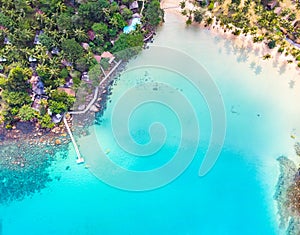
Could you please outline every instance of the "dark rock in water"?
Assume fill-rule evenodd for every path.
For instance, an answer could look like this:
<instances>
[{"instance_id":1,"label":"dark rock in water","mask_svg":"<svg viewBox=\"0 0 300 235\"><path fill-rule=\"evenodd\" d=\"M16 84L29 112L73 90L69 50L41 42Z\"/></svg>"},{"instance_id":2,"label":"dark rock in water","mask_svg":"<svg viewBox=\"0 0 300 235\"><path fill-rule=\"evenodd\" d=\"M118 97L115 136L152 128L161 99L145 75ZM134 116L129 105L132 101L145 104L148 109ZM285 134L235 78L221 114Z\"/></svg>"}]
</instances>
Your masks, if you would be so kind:
<instances>
[{"instance_id":1,"label":"dark rock in water","mask_svg":"<svg viewBox=\"0 0 300 235\"><path fill-rule=\"evenodd\" d=\"M289 235L299 235L300 233L300 222L299 218L296 218L292 217L289 222L287 230L286 229L286 234Z\"/></svg>"},{"instance_id":2,"label":"dark rock in water","mask_svg":"<svg viewBox=\"0 0 300 235\"><path fill-rule=\"evenodd\" d=\"M296 218L290 208L288 195L290 187L295 183L295 176L299 173L296 164L291 160L283 155L277 159L279 163L280 169L280 173L276 187L274 198L277 202L278 212L280 220L280 228L286 229L286 234L300 234L296 231L300 231L300 225L298 215ZM299 224L296 226L294 225Z\"/></svg>"},{"instance_id":3,"label":"dark rock in water","mask_svg":"<svg viewBox=\"0 0 300 235\"><path fill-rule=\"evenodd\" d=\"M67 165L66 170L70 170L70 166L68 166Z\"/></svg>"},{"instance_id":4,"label":"dark rock in water","mask_svg":"<svg viewBox=\"0 0 300 235\"><path fill-rule=\"evenodd\" d=\"M64 158L68 153L68 145L53 146L51 145L33 145L25 141L23 142L19 141L18 144L14 143L8 144L4 146L0 146L0 204L7 204L12 201L25 199L23 198L30 196L34 193L39 192L46 187L48 183L52 181L52 177L49 173L49 169L53 161L55 161L56 157Z\"/></svg>"},{"instance_id":5,"label":"dark rock in water","mask_svg":"<svg viewBox=\"0 0 300 235\"><path fill-rule=\"evenodd\" d=\"M17 122L16 125L17 129L21 131L24 134L29 134L33 132L34 132L35 128L35 124L32 122Z\"/></svg>"},{"instance_id":6,"label":"dark rock in water","mask_svg":"<svg viewBox=\"0 0 300 235\"><path fill-rule=\"evenodd\" d=\"M300 156L300 144L298 141L294 146L295 150L297 155Z\"/></svg>"}]
</instances>

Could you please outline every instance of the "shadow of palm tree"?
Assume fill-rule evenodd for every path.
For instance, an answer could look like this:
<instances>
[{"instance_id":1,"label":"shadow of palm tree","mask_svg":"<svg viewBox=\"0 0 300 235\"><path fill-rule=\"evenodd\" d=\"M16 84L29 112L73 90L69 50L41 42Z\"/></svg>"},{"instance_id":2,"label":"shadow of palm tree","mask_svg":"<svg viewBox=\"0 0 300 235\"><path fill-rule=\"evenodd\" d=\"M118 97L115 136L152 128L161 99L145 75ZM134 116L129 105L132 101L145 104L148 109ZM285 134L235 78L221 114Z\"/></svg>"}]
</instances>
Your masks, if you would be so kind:
<instances>
[{"instance_id":1,"label":"shadow of palm tree","mask_svg":"<svg viewBox=\"0 0 300 235\"><path fill-rule=\"evenodd\" d=\"M289 84L289 88L293 89L295 85L295 81L291 80L290 80Z\"/></svg>"},{"instance_id":2,"label":"shadow of palm tree","mask_svg":"<svg viewBox=\"0 0 300 235\"><path fill-rule=\"evenodd\" d=\"M251 62L249 67L253 70L255 69L256 65L257 64L253 61Z\"/></svg>"},{"instance_id":3,"label":"shadow of palm tree","mask_svg":"<svg viewBox=\"0 0 300 235\"><path fill-rule=\"evenodd\" d=\"M260 50L257 46L254 50L254 53L257 57L259 55L260 51Z\"/></svg>"},{"instance_id":4,"label":"shadow of palm tree","mask_svg":"<svg viewBox=\"0 0 300 235\"><path fill-rule=\"evenodd\" d=\"M279 63L278 59L273 57L275 59L272 60L272 64L273 68L274 68L278 67L278 63Z\"/></svg>"},{"instance_id":5,"label":"shadow of palm tree","mask_svg":"<svg viewBox=\"0 0 300 235\"><path fill-rule=\"evenodd\" d=\"M218 44L221 40L222 39L218 36L215 36L214 39L215 44Z\"/></svg>"},{"instance_id":6,"label":"shadow of palm tree","mask_svg":"<svg viewBox=\"0 0 300 235\"><path fill-rule=\"evenodd\" d=\"M230 41L226 39L225 44L224 42L224 47L226 50L226 52L228 55L231 54L232 48L231 47L232 45Z\"/></svg>"},{"instance_id":7,"label":"shadow of palm tree","mask_svg":"<svg viewBox=\"0 0 300 235\"><path fill-rule=\"evenodd\" d=\"M247 48L243 47L242 46L239 50L239 54L237 60L239 62L244 62L244 63L248 61L249 57L249 52L248 54Z\"/></svg>"},{"instance_id":8,"label":"shadow of palm tree","mask_svg":"<svg viewBox=\"0 0 300 235\"><path fill-rule=\"evenodd\" d=\"M258 64L254 71L256 75L259 75L262 71L262 67L259 65Z\"/></svg>"},{"instance_id":9,"label":"shadow of palm tree","mask_svg":"<svg viewBox=\"0 0 300 235\"><path fill-rule=\"evenodd\" d=\"M285 73L286 71L287 64L286 66L286 64L282 64L279 68L278 73L281 75Z\"/></svg>"},{"instance_id":10,"label":"shadow of palm tree","mask_svg":"<svg viewBox=\"0 0 300 235\"><path fill-rule=\"evenodd\" d=\"M238 47L234 45L233 48L233 54L236 55L239 53L239 48Z\"/></svg>"}]
</instances>

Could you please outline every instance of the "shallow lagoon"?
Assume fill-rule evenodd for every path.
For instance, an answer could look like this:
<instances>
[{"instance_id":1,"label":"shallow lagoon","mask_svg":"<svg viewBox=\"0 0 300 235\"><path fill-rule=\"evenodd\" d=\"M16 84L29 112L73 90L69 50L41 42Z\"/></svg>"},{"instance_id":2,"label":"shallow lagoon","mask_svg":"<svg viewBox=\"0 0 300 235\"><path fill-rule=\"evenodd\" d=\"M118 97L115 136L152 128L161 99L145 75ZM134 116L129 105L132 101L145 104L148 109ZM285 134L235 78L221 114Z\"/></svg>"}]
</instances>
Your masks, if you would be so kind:
<instances>
[{"instance_id":1,"label":"shallow lagoon","mask_svg":"<svg viewBox=\"0 0 300 235\"><path fill-rule=\"evenodd\" d=\"M190 92L188 83L180 85L182 92L199 108L197 112L201 129L201 142L196 157L186 171L177 179L163 188L146 192L130 192L113 188L101 182L84 167L75 163L75 154L71 146L68 160L59 159L53 167L51 173L55 177L61 178L50 183L48 188L30 198L0 208L0 221L2 221L2 235L27 234L139 234L253 234L280 234L277 223L277 212L273 197L278 171L277 157L283 154L294 156L293 144L295 140L291 139L290 135L300 136L300 103L300 84L298 80L299 74L289 67L280 70L272 61L263 61L253 53L236 47L229 41L217 36L212 32L194 27L186 28L178 16L167 14L166 22L156 37L155 44L179 49L197 60L208 71L220 90L224 101L227 119L227 130L225 142L221 155L211 172L203 177L198 177L198 170L207 146L210 130L210 120L204 100ZM140 160L126 154L113 142L109 118L115 101L122 92L137 83L136 76L125 76L113 87L111 101L102 118L102 124L94 127L93 135L80 140L81 150L88 157L94 157L98 147L90 144L90 138L98 139L103 149L109 148L111 159L122 166L136 170L146 170L160 165L170 160L165 153L175 152L177 138L168 138L166 147L157 153L156 160L151 158ZM166 129L171 131L171 136L176 136L178 123L169 110L163 107L156 107L160 115L152 112L154 103L141 108L131 120L131 133L141 144L149 141L148 124L155 120L166 124ZM147 73L154 80L171 81L167 73L160 77L162 71L147 69ZM293 88L289 87L291 80L295 81ZM137 72L144 75L145 69ZM70 166L70 170L66 170L66 166ZM129 66L134 65L134 60Z\"/></svg>"}]
</instances>

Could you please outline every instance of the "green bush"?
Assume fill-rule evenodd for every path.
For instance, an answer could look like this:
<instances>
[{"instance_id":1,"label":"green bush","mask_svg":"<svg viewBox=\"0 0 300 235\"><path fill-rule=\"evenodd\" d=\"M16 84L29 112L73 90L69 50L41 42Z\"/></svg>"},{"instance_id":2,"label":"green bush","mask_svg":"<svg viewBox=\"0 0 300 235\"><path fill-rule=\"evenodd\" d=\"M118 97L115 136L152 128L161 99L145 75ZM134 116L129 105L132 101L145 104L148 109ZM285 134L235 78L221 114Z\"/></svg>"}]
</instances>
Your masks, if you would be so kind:
<instances>
[{"instance_id":1,"label":"green bush","mask_svg":"<svg viewBox=\"0 0 300 235\"><path fill-rule=\"evenodd\" d=\"M241 31L237 29L234 29L236 30L232 33L237 36L240 35Z\"/></svg>"},{"instance_id":2,"label":"green bush","mask_svg":"<svg viewBox=\"0 0 300 235\"><path fill-rule=\"evenodd\" d=\"M108 70L109 66L109 59L107 58L103 58L102 60L101 58L100 64L104 70Z\"/></svg>"},{"instance_id":3,"label":"green bush","mask_svg":"<svg viewBox=\"0 0 300 235\"><path fill-rule=\"evenodd\" d=\"M60 73L60 77L64 79L68 77L69 73L67 69L65 68L63 68Z\"/></svg>"},{"instance_id":4,"label":"green bush","mask_svg":"<svg viewBox=\"0 0 300 235\"><path fill-rule=\"evenodd\" d=\"M276 41L274 40L272 40L268 42L268 46L271 50L272 49L276 47Z\"/></svg>"},{"instance_id":5,"label":"green bush","mask_svg":"<svg viewBox=\"0 0 300 235\"><path fill-rule=\"evenodd\" d=\"M211 11L213 10L214 6L214 1L211 1L208 7L208 10Z\"/></svg>"},{"instance_id":6,"label":"green bush","mask_svg":"<svg viewBox=\"0 0 300 235\"><path fill-rule=\"evenodd\" d=\"M283 46L282 48L281 46L278 50L279 53L282 53L284 50Z\"/></svg>"},{"instance_id":7,"label":"green bush","mask_svg":"<svg viewBox=\"0 0 300 235\"><path fill-rule=\"evenodd\" d=\"M6 124L5 127L7 129L12 129L12 125L10 124Z\"/></svg>"},{"instance_id":8,"label":"green bush","mask_svg":"<svg viewBox=\"0 0 300 235\"><path fill-rule=\"evenodd\" d=\"M80 71L80 72L84 72L88 70L88 66L86 58L82 57L78 59L77 59L75 63L76 69Z\"/></svg>"},{"instance_id":9,"label":"green bush","mask_svg":"<svg viewBox=\"0 0 300 235\"><path fill-rule=\"evenodd\" d=\"M74 77L73 80L73 85L75 89L79 89L77 88L79 87L81 82L80 78L76 77Z\"/></svg>"},{"instance_id":10,"label":"green bush","mask_svg":"<svg viewBox=\"0 0 300 235\"><path fill-rule=\"evenodd\" d=\"M45 114L44 116L40 116L39 119L39 124L40 124L42 128L50 128L50 129L54 127L55 124L53 123L49 114Z\"/></svg>"}]
</instances>

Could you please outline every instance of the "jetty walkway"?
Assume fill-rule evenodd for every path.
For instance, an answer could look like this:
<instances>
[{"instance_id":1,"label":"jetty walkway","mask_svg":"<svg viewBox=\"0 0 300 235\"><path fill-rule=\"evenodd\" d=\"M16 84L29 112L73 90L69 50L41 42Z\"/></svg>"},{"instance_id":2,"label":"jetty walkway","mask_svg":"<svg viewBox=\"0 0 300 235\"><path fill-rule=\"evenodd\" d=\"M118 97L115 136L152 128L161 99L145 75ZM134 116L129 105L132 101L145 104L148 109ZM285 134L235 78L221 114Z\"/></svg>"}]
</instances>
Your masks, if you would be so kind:
<instances>
[{"instance_id":1,"label":"jetty walkway","mask_svg":"<svg viewBox=\"0 0 300 235\"><path fill-rule=\"evenodd\" d=\"M118 67L122 62L122 60L121 60L110 70L111 71L107 74L104 73L105 77L101 81L97 87L95 88L94 95L93 99L92 99L84 110L80 111L75 111L67 112L70 114L75 115L79 114L83 114L89 111L91 107L96 101L98 97L99 89L99 88L103 83L107 81L107 80L110 76ZM79 164L84 163L84 159L81 155L77 144L72 133L64 114L63 121L66 127L68 133L70 137L76 153L77 157L77 158L76 162Z\"/></svg>"},{"instance_id":2,"label":"jetty walkway","mask_svg":"<svg viewBox=\"0 0 300 235\"><path fill-rule=\"evenodd\" d=\"M122 60L120 60L110 71L109 73L105 75L104 80L103 78L99 84L99 86L97 86L94 92L94 94L93 98L90 102L86 107L84 110L80 111L71 111L67 113L74 115L79 114L83 114L87 112L96 101L98 97L99 88L110 76L118 67L122 62Z\"/></svg>"},{"instance_id":3,"label":"jetty walkway","mask_svg":"<svg viewBox=\"0 0 300 235\"><path fill-rule=\"evenodd\" d=\"M83 163L84 163L84 160L80 153L79 149L74 138L69 126L65 117L64 115L63 120L67 130L72 142L77 156L77 160L76 161L78 164Z\"/></svg>"}]
</instances>

